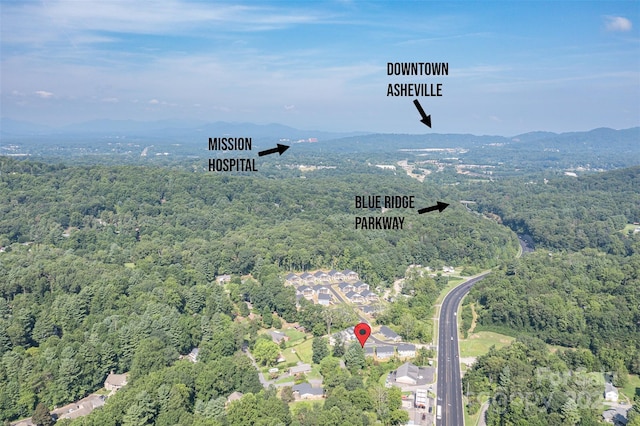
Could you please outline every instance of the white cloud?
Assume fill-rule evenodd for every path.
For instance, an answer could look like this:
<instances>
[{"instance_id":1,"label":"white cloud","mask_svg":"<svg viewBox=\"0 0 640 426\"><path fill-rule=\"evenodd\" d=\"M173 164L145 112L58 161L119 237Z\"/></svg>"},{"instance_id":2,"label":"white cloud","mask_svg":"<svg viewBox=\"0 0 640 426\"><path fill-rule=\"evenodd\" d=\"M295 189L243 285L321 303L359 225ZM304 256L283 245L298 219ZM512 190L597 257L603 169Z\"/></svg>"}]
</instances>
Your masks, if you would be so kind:
<instances>
[{"instance_id":1,"label":"white cloud","mask_svg":"<svg viewBox=\"0 0 640 426\"><path fill-rule=\"evenodd\" d=\"M103 97L102 102L111 103L116 103L120 100L118 98L114 97L110 97L108 98L104 98Z\"/></svg>"},{"instance_id":2,"label":"white cloud","mask_svg":"<svg viewBox=\"0 0 640 426\"><path fill-rule=\"evenodd\" d=\"M206 2L179 0L158 0L151 7L147 3L124 0L94 1L80 2L76 0L52 0L45 2L27 2L6 5L3 15L2 39L6 43L16 43L42 47L46 45L57 46L67 43L76 49L84 44L106 43L118 41L121 34L182 34L214 28L219 32L224 30L253 32L281 29L303 24L325 22L332 17L326 13L299 8L295 10L269 6L218 4ZM95 32L108 32L112 35L102 35Z\"/></svg>"},{"instance_id":3,"label":"white cloud","mask_svg":"<svg viewBox=\"0 0 640 426\"><path fill-rule=\"evenodd\" d=\"M40 90L33 93L44 99L47 99L53 97L54 94L51 92Z\"/></svg>"},{"instance_id":4,"label":"white cloud","mask_svg":"<svg viewBox=\"0 0 640 426\"><path fill-rule=\"evenodd\" d=\"M149 101L149 104L156 105L160 103L161 102L156 99L153 99Z\"/></svg>"},{"instance_id":5,"label":"white cloud","mask_svg":"<svg viewBox=\"0 0 640 426\"><path fill-rule=\"evenodd\" d=\"M295 105L284 105L284 109L288 111L293 110L295 107Z\"/></svg>"},{"instance_id":6,"label":"white cloud","mask_svg":"<svg viewBox=\"0 0 640 426\"><path fill-rule=\"evenodd\" d=\"M632 22L628 19L623 17L613 16L605 16L605 27L607 31L618 32L624 32L632 30Z\"/></svg>"}]
</instances>

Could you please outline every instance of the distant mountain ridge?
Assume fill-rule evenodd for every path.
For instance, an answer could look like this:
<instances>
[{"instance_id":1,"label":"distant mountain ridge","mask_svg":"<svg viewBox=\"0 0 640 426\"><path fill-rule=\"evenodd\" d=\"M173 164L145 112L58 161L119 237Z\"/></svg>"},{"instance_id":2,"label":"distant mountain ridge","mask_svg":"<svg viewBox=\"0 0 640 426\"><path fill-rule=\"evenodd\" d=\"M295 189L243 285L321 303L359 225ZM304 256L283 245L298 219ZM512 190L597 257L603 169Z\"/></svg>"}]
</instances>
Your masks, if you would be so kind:
<instances>
[{"instance_id":1,"label":"distant mountain ridge","mask_svg":"<svg viewBox=\"0 0 640 426\"><path fill-rule=\"evenodd\" d=\"M260 124L245 122L208 122L204 120L176 120L172 119L149 121L100 119L56 127L2 117L0 121L0 137L45 136L113 136L144 137L183 137L187 138L224 135L236 137L247 136L259 138L280 138L301 139L316 138L323 141L362 137L374 138L382 136L419 141L431 141L447 145L474 140L475 144L496 142L511 143L523 143L562 139L570 141L582 136L613 137L617 140L625 139L631 134L637 135L640 131L640 127L618 130L607 128L599 128L586 131L558 133L543 131L535 131L512 136L460 134L455 133L445 134L432 133L418 134L397 134L375 133L363 131L339 132L299 129L278 123Z\"/></svg>"},{"instance_id":2,"label":"distant mountain ridge","mask_svg":"<svg viewBox=\"0 0 640 426\"><path fill-rule=\"evenodd\" d=\"M188 138L188 139L219 136L266 138L286 138L295 140L314 138L320 140L326 140L350 136L367 134L367 132L331 132L315 130L303 130L276 123L265 124L221 122L208 122L201 120L169 120L147 121L101 119L57 127L42 125L2 117L0 121L0 137L7 138L17 138L33 136L74 136L107 137L120 136L150 138Z\"/></svg>"}]
</instances>

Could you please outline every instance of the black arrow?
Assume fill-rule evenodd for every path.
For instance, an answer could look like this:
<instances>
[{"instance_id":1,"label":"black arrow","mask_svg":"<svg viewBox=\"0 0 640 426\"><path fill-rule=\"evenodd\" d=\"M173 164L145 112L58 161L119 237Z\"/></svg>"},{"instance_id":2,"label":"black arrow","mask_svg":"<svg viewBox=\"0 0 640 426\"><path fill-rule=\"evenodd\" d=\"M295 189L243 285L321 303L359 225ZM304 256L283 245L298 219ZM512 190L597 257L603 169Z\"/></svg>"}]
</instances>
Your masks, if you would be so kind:
<instances>
[{"instance_id":1,"label":"black arrow","mask_svg":"<svg viewBox=\"0 0 640 426\"><path fill-rule=\"evenodd\" d=\"M437 210L441 212L449 206L449 204L438 201L436 205L424 208L418 210L418 213L421 214Z\"/></svg>"},{"instance_id":2,"label":"black arrow","mask_svg":"<svg viewBox=\"0 0 640 426\"><path fill-rule=\"evenodd\" d=\"M422 118L420 121L424 124L430 128L431 128L431 116L426 114L422 107L417 99L413 101L420 114Z\"/></svg>"},{"instance_id":3,"label":"black arrow","mask_svg":"<svg viewBox=\"0 0 640 426\"><path fill-rule=\"evenodd\" d=\"M279 144L278 143L276 148L268 149L270 150L261 151L257 154L260 156L263 156L276 153L277 152L281 155L290 147L285 145Z\"/></svg>"}]
</instances>

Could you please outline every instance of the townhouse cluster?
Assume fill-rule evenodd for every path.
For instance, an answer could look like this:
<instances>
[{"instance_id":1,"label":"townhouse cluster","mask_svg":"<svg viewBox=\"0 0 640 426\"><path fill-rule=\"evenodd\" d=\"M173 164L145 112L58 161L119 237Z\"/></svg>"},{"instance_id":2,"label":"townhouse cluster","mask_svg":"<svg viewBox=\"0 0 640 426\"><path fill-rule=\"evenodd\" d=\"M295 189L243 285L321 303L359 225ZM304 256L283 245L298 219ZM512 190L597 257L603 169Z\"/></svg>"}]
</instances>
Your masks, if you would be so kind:
<instances>
[{"instance_id":1,"label":"townhouse cluster","mask_svg":"<svg viewBox=\"0 0 640 426\"><path fill-rule=\"evenodd\" d=\"M321 271L301 273L300 275L292 273L285 276L285 284L294 286L296 289L296 296L298 301L303 298L312 302L327 306L333 303L338 303L342 301L360 305L365 305L379 301L378 296L371 290L369 284L360 281L359 276L356 272L347 269L343 271L332 270L328 272ZM337 288L331 288L334 284ZM335 300L337 298L342 300Z\"/></svg>"}]
</instances>

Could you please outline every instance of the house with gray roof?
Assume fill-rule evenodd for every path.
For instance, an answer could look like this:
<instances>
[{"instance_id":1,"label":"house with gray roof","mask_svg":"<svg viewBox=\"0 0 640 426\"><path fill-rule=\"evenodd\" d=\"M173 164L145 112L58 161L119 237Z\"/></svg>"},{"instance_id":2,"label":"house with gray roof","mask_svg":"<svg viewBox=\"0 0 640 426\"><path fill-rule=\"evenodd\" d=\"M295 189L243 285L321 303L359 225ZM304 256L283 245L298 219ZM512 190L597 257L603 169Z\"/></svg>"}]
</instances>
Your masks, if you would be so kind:
<instances>
[{"instance_id":1,"label":"house with gray roof","mask_svg":"<svg viewBox=\"0 0 640 426\"><path fill-rule=\"evenodd\" d=\"M354 292L350 292L345 295L352 303L354 303L361 304L365 302L365 299L358 293Z\"/></svg>"},{"instance_id":2,"label":"house with gray roof","mask_svg":"<svg viewBox=\"0 0 640 426\"><path fill-rule=\"evenodd\" d=\"M354 332L354 327L352 326L348 328L339 332L332 334L329 338L329 344L333 346L334 344L335 346L336 336L339 335L341 336L343 342L349 342L353 340L356 340Z\"/></svg>"},{"instance_id":3,"label":"house with gray roof","mask_svg":"<svg viewBox=\"0 0 640 426\"><path fill-rule=\"evenodd\" d=\"M302 273L304 274L300 275L300 280L306 282L307 284L311 284L315 282L315 278L312 274L308 273Z\"/></svg>"},{"instance_id":4,"label":"house with gray roof","mask_svg":"<svg viewBox=\"0 0 640 426\"><path fill-rule=\"evenodd\" d=\"M305 374L311 372L311 366L308 364L300 363L300 362L295 366L290 368L289 370L289 374L293 376L293 375L300 374Z\"/></svg>"},{"instance_id":5,"label":"house with gray roof","mask_svg":"<svg viewBox=\"0 0 640 426\"><path fill-rule=\"evenodd\" d=\"M419 375L419 368L411 363L408 362L403 364L397 369L396 376L396 382L411 385L417 384Z\"/></svg>"},{"instance_id":6,"label":"house with gray roof","mask_svg":"<svg viewBox=\"0 0 640 426\"><path fill-rule=\"evenodd\" d=\"M384 339L388 341L392 341L396 342L401 341L401 337L395 332L388 327L383 325L380 329L380 333L384 338Z\"/></svg>"},{"instance_id":7,"label":"house with gray roof","mask_svg":"<svg viewBox=\"0 0 640 426\"><path fill-rule=\"evenodd\" d=\"M328 280L329 279L329 275L326 273L322 271L317 271L314 275L316 281Z\"/></svg>"},{"instance_id":8,"label":"house with gray roof","mask_svg":"<svg viewBox=\"0 0 640 426\"><path fill-rule=\"evenodd\" d=\"M355 288L354 285L349 283L344 282L338 285L338 286L342 292L346 294L351 292L355 292Z\"/></svg>"},{"instance_id":9,"label":"house with gray roof","mask_svg":"<svg viewBox=\"0 0 640 426\"><path fill-rule=\"evenodd\" d=\"M357 281L359 278L358 274L351 270L347 269L342 272L343 276L344 274L345 280L348 280Z\"/></svg>"},{"instance_id":10,"label":"house with gray roof","mask_svg":"<svg viewBox=\"0 0 640 426\"><path fill-rule=\"evenodd\" d=\"M370 285L361 281L359 281L354 284L356 291L361 292L365 291L366 290L370 290Z\"/></svg>"},{"instance_id":11,"label":"house with gray roof","mask_svg":"<svg viewBox=\"0 0 640 426\"><path fill-rule=\"evenodd\" d=\"M395 353L395 349L394 346L388 345L381 345L376 347L376 354L378 359L387 359L393 357Z\"/></svg>"},{"instance_id":12,"label":"house with gray roof","mask_svg":"<svg viewBox=\"0 0 640 426\"><path fill-rule=\"evenodd\" d=\"M604 411L602 415L605 422L620 426L626 425L628 422L628 414L631 408L626 408L618 406L614 407L608 409Z\"/></svg>"},{"instance_id":13,"label":"house with gray roof","mask_svg":"<svg viewBox=\"0 0 640 426\"><path fill-rule=\"evenodd\" d=\"M360 292L361 296L368 302L373 302L378 300L378 298L376 294L369 290L365 290Z\"/></svg>"},{"instance_id":14,"label":"house with gray roof","mask_svg":"<svg viewBox=\"0 0 640 426\"><path fill-rule=\"evenodd\" d=\"M330 294L331 291L329 286L327 285L317 285L313 287L313 289L316 294Z\"/></svg>"},{"instance_id":15,"label":"house with gray roof","mask_svg":"<svg viewBox=\"0 0 640 426\"><path fill-rule=\"evenodd\" d=\"M416 347L414 344L406 343L402 343L397 346L398 355L403 358L410 357L415 357L416 355Z\"/></svg>"},{"instance_id":16,"label":"house with gray roof","mask_svg":"<svg viewBox=\"0 0 640 426\"><path fill-rule=\"evenodd\" d=\"M616 402L618 402L619 394L618 389L612 384L607 382L606 384L605 382L605 389L604 393L605 401Z\"/></svg>"},{"instance_id":17,"label":"house with gray roof","mask_svg":"<svg viewBox=\"0 0 640 426\"><path fill-rule=\"evenodd\" d=\"M312 387L309 383L301 383L292 387L294 397L296 400L300 400L321 399L324 395L324 391L321 387L317 388Z\"/></svg>"},{"instance_id":18,"label":"house with gray roof","mask_svg":"<svg viewBox=\"0 0 640 426\"><path fill-rule=\"evenodd\" d=\"M340 281L344 280L344 276L342 272L334 270L332 270L327 273L332 281Z\"/></svg>"},{"instance_id":19,"label":"house with gray roof","mask_svg":"<svg viewBox=\"0 0 640 426\"><path fill-rule=\"evenodd\" d=\"M313 288L309 286L305 285L301 285L297 290L297 294L301 295L307 299L311 299L313 296L315 292Z\"/></svg>"},{"instance_id":20,"label":"house with gray roof","mask_svg":"<svg viewBox=\"0 0 640 426\"><path fill-rule=\"evenodd\" d=\"M297 275L293 273L289 273L289 274L285 276L285 279L286 283L291 284L295 284L299 283L300 279L301 278Z\"/></svg>"},{"instance_id":21,"label":"house with gray roof","mask_svg":"<svg viewBox=\"0 0 640 426\"><path fill-rule=\"evenodd\" d=\"M279 344L283 341L285 341L285 342L289 340L289 337L285 334L281 332L273 330L268 332L271 335L272 339L275 343Z\"/></svg>"},{"instance_id":22,"label":"house with gray roof","mask_svg":"<svg viewBox=\"0 0 640 426\"><path fill-rule=\"evenodd\" d=\"M331 294L318 294L318 304L325 306L327 306L331 304L332 298Z\"/></svg>"}]
</instances>

